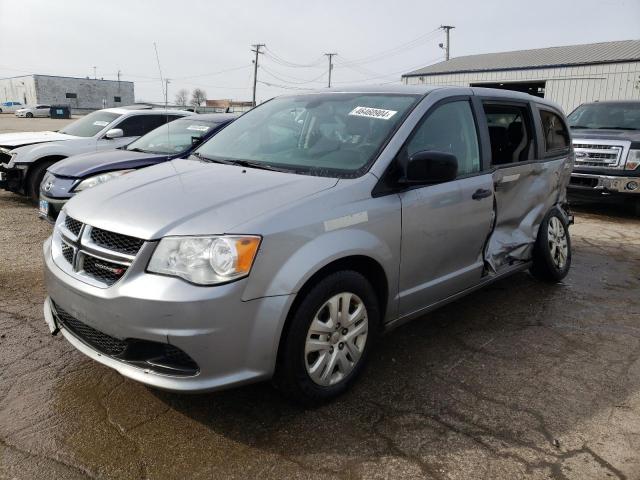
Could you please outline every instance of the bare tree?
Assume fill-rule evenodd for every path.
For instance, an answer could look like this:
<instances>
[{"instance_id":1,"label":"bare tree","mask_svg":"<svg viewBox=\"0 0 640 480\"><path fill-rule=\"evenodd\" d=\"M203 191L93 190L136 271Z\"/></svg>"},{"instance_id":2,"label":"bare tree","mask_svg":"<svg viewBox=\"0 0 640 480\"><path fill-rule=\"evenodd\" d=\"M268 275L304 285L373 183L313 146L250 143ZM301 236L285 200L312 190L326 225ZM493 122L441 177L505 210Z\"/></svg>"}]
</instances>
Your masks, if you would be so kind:
<instances>
[{"instance_id":1,"label":"bare tree","mask_svg":"<svg viewBox=\"0 0 640 480\"><path fill-rule=\"evenodd\" d=\"M187 106L189 91L183 88L178 91L175 96L175 101L176 105L183 106Z\"/></svg>"},{"instance_id":2,"label":"bare tree","mask_svg":"<svg viewBox=\"0 0 640 480\"><path fill-rule=\"evenodd\" d=\"M199 106L206 101L207 95L205 91L199 88L195 88L192 92L192 97L190 103L193 106Z\"/></svg>"}]
</instances>

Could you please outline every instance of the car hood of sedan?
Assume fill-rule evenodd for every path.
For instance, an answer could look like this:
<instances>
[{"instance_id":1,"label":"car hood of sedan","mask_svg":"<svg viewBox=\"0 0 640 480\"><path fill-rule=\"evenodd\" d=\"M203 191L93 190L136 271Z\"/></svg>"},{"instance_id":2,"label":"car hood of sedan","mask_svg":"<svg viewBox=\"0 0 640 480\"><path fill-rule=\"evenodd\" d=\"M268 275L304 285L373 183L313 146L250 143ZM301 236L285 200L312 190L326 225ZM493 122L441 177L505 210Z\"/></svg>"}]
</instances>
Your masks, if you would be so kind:
<instances>
[{"instance_id":1,"label":"car hood of sedan","mask_svg":"<svg viewBox=\"0 0 640 480\"><path fill-rule=\"evenodd\" d=\"M78 138L78 137L57 132L49 131L45 131L41 132L26 132L8 133L0 134L0 146L12 148L27 145L48 142L59 141L63 141Z\"/></svg>"},{"instance_id":2,"label":"car hood of sedan","mask_svg":"<svg viewBox=\"0 0 640 480\"><path fill-rule=\"evenodd\" d=\"M206 162L193 159L177 159L147 168L121 177L85 191L71 199L65 206L66 214L80 221L107 230L149 240L158 239L167 235L192 235L259 232L235 232L234 228L285 205L290 205L303 198L335 186L337 179L271 171Z\"/></svg>"},{"instance_id":3,"label":"car hood of sedan","mask_svg":"<svg viewBox=\"0 0 640 480\"><path fill-rule=\"evenodd\" d=\"M167 159L167 154L157 154L131 151L122 149L104 151L87 153L73 156L56 163L49 167L48 171L56 176L74 178L81 178L109 171L140 168L161 162Z\"/></svg>"}]
</instances>

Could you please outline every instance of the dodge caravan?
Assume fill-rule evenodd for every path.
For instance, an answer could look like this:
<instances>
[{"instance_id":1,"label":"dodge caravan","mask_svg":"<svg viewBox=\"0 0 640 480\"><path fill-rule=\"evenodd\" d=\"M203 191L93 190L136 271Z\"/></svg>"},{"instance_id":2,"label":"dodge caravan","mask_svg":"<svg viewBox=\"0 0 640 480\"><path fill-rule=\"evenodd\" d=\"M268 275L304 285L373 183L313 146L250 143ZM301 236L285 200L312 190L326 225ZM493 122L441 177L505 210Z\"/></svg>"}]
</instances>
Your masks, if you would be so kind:
<instances>
[{"instance_id":1,"label":"dodge caravan","mask_svg":"<svg viewBox=\"0 0 640 480\"><path fill-rule=\"evenodd\" d=\"M362 371L380 334L490 283L526 269L541 280L560 281L571 266L571 245L568 228L573 221L564 204L573 161L571 138L562 111L549 101L520 93L479 88L396 86L330 90L275 98L246 113L184 159L168 161L94 187L71 199L64 207L44 248L48 294L44 306L45 319L53 335L61 332L76 349L125 376L157 388L181 392L203 392L269 379L289 396L308 404L328 399L348 389Z\"/></svg>"}]
</instances>

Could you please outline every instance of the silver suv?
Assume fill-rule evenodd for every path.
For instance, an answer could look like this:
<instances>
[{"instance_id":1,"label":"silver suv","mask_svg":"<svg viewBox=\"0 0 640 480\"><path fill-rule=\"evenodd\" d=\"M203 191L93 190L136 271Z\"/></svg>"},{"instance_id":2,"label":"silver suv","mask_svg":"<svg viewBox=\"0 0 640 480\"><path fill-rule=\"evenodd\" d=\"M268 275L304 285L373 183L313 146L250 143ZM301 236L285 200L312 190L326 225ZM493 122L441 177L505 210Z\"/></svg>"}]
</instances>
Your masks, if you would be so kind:
<instances>
[{"instance_id":1,"label":"silver suv","mask_svg":"<svg viewBox=\"0 0 640 480\"><path fill-rule=\"evenodd\" d=\"M543 99L518 93L477 88L405 86L317 92L276 98L247 113L198 148L190 158L174 160L133 173L81 193L66 204L44 249L48 294L43 312L53 334L60 331L78 350L128 377L152 386L173 391L208 391L271 378L287 395L306 403L322 401L345 391L360 374L379 334L490 283L526 269L541 279L557 281L566 276L571 263L570 216L563 207L574 155L562 110Z\"/></svg>"}]
</instances>

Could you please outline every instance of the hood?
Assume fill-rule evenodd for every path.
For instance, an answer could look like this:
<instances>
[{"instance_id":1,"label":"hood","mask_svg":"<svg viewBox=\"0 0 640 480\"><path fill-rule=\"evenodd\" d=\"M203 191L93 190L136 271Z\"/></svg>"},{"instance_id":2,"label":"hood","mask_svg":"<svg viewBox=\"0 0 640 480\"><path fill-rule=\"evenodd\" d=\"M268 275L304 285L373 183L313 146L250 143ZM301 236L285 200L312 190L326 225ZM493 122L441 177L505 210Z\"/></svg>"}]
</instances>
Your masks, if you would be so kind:
<instances>
[{"instance_id":1,"label":"hood","mask_svg":"<svg viewBox=\"0 0 640 480\"><path fill-rule=\"evenodd\" d=\"M149 240L158 239L167 235L193 235L235 233L261 233L257 232L235 232L234 227L285 205L290 205L303 198L334 186L338 179L284 173L205 162L193 159L177 159L132 173L90 189L75 196L65 206L66 212L73 218L103 229Z\"/></svg>"},{"instance_id":2,"label":"hood","mask_svg":"<svg viewBox=\"0 0 640 480\"><path fill-rule=\"evenodd\" d=\"M579 139L595 139L618 140L624 140L636 143L640 142L640 131L638 130L599 129L571 129L571 134L574 140Z\"/></svg>"},{"instance_id":3,"label":"hood","mask_svg":"<svg viewBox=\"0 0 640 480\"><path fill-rule=\"evenodd\" d=\"M78 137L61 133L49 131L45 131L41 132L28 132L8 133L0 134L0 146L5 147L16 147L40 143L58 141L63 141L78 138Z\"/></svg>"},{"instance_id":4,"label":"hood","mask_svg":"<svg viewBox=\"0 0 640 480\"><path fill-rule=\"evenodd\" d=\"M121 149L92 152L73 156L58 162L49 167L48 171L58 176L76 178L83 178L92 175L114 170L135 169L144 167L165 161L169 156L149 153L135 152Z\"/></svg>"}]
</instances>

